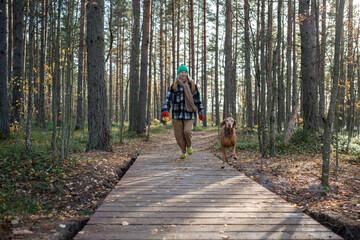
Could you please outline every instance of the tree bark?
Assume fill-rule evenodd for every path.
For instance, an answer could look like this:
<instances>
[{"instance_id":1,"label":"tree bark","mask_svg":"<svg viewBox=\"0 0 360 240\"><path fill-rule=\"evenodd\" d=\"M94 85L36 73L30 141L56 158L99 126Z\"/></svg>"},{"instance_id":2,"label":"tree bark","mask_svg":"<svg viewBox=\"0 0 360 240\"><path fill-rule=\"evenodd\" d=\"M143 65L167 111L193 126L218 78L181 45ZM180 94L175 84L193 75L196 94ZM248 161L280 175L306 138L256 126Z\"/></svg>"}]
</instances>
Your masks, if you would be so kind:
<instances>
[{"instance_id":1,"label":"tree bark","mask_svg":"<svg viewBox=\"0 0 360 240\"><path fill-rule=\"evenodd\" d=\"M7 19L7 5L6 0L0 0L0 66L2 66L0 69L0 135L7 135L10 133L9 126L9 108L8 91L7 93L8 87L8 43L7 38L9 34L7 33L8 28Z\"/></svg>"},{"instance_id":2,"label":"tree bark","mask_svg":"<svg viewBox=\"0 0 360 240\"><path fill-rule=\"evenodd\" d=\"M260 95L259 93L260 101L260 113L258 119L260 123L259 130L259 138L260 150L262 157L265 157L266 153L265 147L266 141L266 130L265 132L266 126L266 89L265 72L266 68L265 61L265 41L266 43L265 34L265 0L262 0L261 11L261 29L260 36L261 42L260 53L261 51L260 60L260 65L261 69L260 78Z\"/></svg>"},{"instance_id":3,"label":"tree bark","mask_svg":"<svg viewBox=\"0 0 360 240\"><path fill-rule=\"evenodd\" d=\"M291 66L291 53L292 47L291 49L292 41L292 22L293 20L292 15L293 17L292 8L292 1L290 0L288 2L288 19L287 26L288 24L287 35L286 56L287 63L286 66L287 66L286 71L286 107L285 105L286 111L286 121L286 125L288 123L291 117ZM287 125L285 127L286 130L287 126Z\"/></svg>"},{"instance_id":4,"label":"tree bark","mask_svg":"<svg viewBox=\"0 0 360 240\"><path fill-rule=\"evenodd\" d=\"M130 95L129 118L130 122L129 125L129 130L136 131L139 118L138 117L138 113L139 87L139 60L140 30L140 0L132 0L133 10L133 15L134 21L133 19L132 34L131 46L130 65Z\"/></svg>"},{"instance_id":5,"label":"tree bark","mask_svg":"<svg viewBox=\"0 0 360 240\"><path fill-rule=\"evenodd\" d=\"M110 8L109 25L110 39L110 43L108 55L109 61L109 119L109 125L111 129L113 117L113 72L112 55L113 51L112 50L113 39L112 22L113 15L112 10L113 7L112 0L110 0L109 5L110 3Z\"/></svg>"},{"instance_id":6,"label":"tree bark","mask_svg":"<svg viewBox=\"0 0 360 240\"><path fill-rule=\"evenodd\" d=\"M217 0L216 3L216 28L215 47L215 92L215 112L216 124L218 127L220 123L219 98L219 75L218 71L219 65L219 22L219 0Z\"/></svg>"},{"instance_id":7,"label":"tree bark","mask_svg":"<svg viewBox=\"0 0 360 240\"><path fill-rule=\"evenodd\" d=\"M25 0L19 0L14 3L14 54L13 75L13 79L12 83L13 87L12 96L12 113L10 119L11 123L21 122L21 112L23 101L24 67L23 69L24 59L24 14Z\"/></svg>"},{"instance_id":8,"label":"tree bark","mask_svg":"<svg viewBox=\"0 0 360 240\"><path fill-rule=\"evenodd\" d=\"M164 66L163 59L163 37L164 33L163 26L163 16L164 12L163 8L163 4L161 4L160 9L160 26L159 45L159 54L160 60L159 58L160 64L160 79L158 88L160 88L157 90L160 90L158 98L161 101L159 102L158 103L158 117L162 119L161 120L162 123L166 123L164 122L160 115L160 104L163 104L164 100L164 93L163 95L164 90L164 86L163 81L164 83L163 70ZM179 46L177 49L177 54L179 54ZM164 1L166 0L162 0L162 2ZM179 33L178 36L179 38Z\"/></svg>"},{"instance_id":9,"label":"tree bark","mask_svg":"<svg viewBox=\"0 0 360 240\"><path fill-rule=\"evenodd\" d=\"M33 107L33 99L34 67L34 52L35 30L35 14L36 0L31 0L30 5L30 13L29 34L29 48L28 52L29 56L28 75L28 82L29 90L28 99L27 114L26 133L26 137L25 141L26 145L26 150L27 152L31 150L32 145L31 136L32 121Z\"/></svg>"},{"instance_id":10,"label":"tree bark","mask_svg":"<svg viewBox=\"0 0 360 240\"><path fill-rule=\"evenodd\" d=\"M149 29L151 13L151 0L144 0L143 9L144 14L142 29L143 27L142 39L141 62L140 85L140 89L138 107L138 112L139 116L137 129L137 133L144 133L146 129L146 116L147 82L148 81L147 76L148 59L149 43L150 43L149 38L149 33L150 33Z\"/></svg>"},{"instance_id":11,"label":"tree bark","mask_svg":"<svg viewBox=\"0 0 360 240\"><path fill-rule=\"evenodd\" d=\"M110 134L107 116L108 118L105 75L104 36L104 0L98 0L87 3L87 9L88 13L87 18L87 49L88 89L88 127L89 137L87 145L87 151L100 150L111 151Z\"/></svg>"},{"instance_id":12,"label":"tree bark","mask_svg":"<svg viewBox=\"0 0 360 240\"><path fill-rule=\"evenodd\" d=\"M274 91L277 91L277 106L278 104L277 111L277 131L280 133L282 130L282 125L284 121L285 110L284 95L284 91L283 72L283 68L281 59L283 59L282 42L283 37L282 28L282 17L283 13L282 6L283 2L284 1L280 0L278 2L278 12L277 16L278 28L277 37L276 58L276 73L277 77L275 80L277 79L278 83L277 86L277 90L275 85ZM275 108L272 110L274 110L273 114L275 115Z\"/></svg>"},{"instance_id":13,"label":"tree bark","mask_svg":"<svg viewBox=\"0 0 360 240\"><path fill-rule=\"evenodd\" d=\"M191 60L191 66L188 67L191 67L191 71L190 73L193 80L195 79L195 51L194 26L194 4L193 0L189 0L189 9L190 27L190 42Z\"/></svg>"},{"instance_id":14,"label":"tree bark","mask_svg":"<svg viewBox=\"0 0 360 240\"><path fill-rule=\"evenodd\" d=\"M276 83L276 79L272 79L272 72L273 54L272 56L273 50L272 46L273 20L273 0L270 0L269 4L268 15L268 21L267 44L268 44L267 49L268 53L267 54L267 79L268 89L267 94L268 92L267 100L268 104L269 126L269 130L270 156L274 157L275 153L275 105L276 93L275 89Z\"/></svg>"},{"instance_id":15,"label":"tree bark","mask_svg":"<svg viewBox=\"0 0 360 240\"><path fill-rule=\"evenodd\" d=\"M245 31L245 35L244 33L245 39L245 70L246 92L246 107L247 125L249 129L253 129L253 121L252 100L252 85L251 81L250 62L250 50L251 46L249 34L249 2L250 1L246 0L244 1Z\"/></svg>"},{"instance_id":16,"label":"tree bark","mask_svg":"<svg viewBox=\"0 0 360 240\"><path fill-rule=\"evenodd\" d=\"M315 67L316 59L315 61L314 40L314 32L313 25L310 18L310 0L299 0L299 13L301 21L300 27L301 45L301 71L302 81L301 85L302 93L302 108L304 119L304 129L313 130L317 128L317 112L316 105L317 107L316 98L317 100L316 94L317 82L315 76Z\"/></svg>"},{"instance_id":17,"label":"tree bark","mask_svg":"<svg viewBox=\"0 0 360 240\"><path fill-rule=\"evenodd\" d=\"M353 70L354 62L353 41L353 0L349 0L348 21L348 36L347 69L347 97L348 95L346 107L347 105L347 129L349 133L349 136L351 136L352 120L354 117L352 113L354 112L354 106L355 102L354 95L355 95L354 90L354 77Z\"/></svg>"},{"instance_id":18,"label":"tree bark","mask_svg":"<svg viewBox=\"0 0 360 240\"><path fill-rule=\"evenodd\" d=\"M203 96L204 100L203 103L204 111L203 126L206 127L207 127L207 83L207 60L206 53L207 55L206 46L206 22L206 0L203 0L203 24L204 29L203 30L204 43L203 46L203 73L204 71L203 78L203 83L204 89Z\"/></svg>"},{"instance_id":19,"label":"tree bark","mask_svg":"<svg viewBox=\"0 0 360 240\"><path fill-rule=\"evenodd\" d=\"M40 74L39 91L39 119L38 117L40 127L45 128L46 118L46 107L45 102L46 104L45 95L45 69L46 55L47 41L47 37L48 9L47 11L48 5L48 1L46 0L42 0L42 9L41 30L41 36L40 63L39 76Z\"/></svg>"},{"instance_id":20,"label":"tree bark","mask_svg":"<svg viewBox=\"0 0 360 240\"><path fill-rule=\"evenodd\" d=\"M173 70L172 79L175 79L176 75L176 53L175 36L175 32L176 28L175 21L175 0L172 0L172 62L173 60L172 65L173 65L172 68Z\"/></svg>"},{"instance_id":21,"label":"tree bark","mask_svg":"<svg viewBox=\"0 0 360 240\"><path fill-rule=\"evenodd\" d=\"M231 108L230 108L232 101L231 94L231 90L233 86L231 85L232 81L232 72L233 74L232 67L232 33L232 0L226 0L226 11L225 15L226 19L226 30L224 51L225 53L225 67L224 71L225 77L224 100L223 119L227 117L232 116Z\"/></svg>"},{"instance_id":22,"label":"tree bark","mask_svg":"<svg viewBox=\"0 0 360 240\"><path fill-rule=\"evenodd\" d=\"M79 57L78 70L78 78L77 99L77 103L76 122L75 129L83 129L84 125L83 106L83 83L85 78L84 69L84 61L85 39L85 6L86 0L81 0L81 4L80 23L80 31L79 48L78 59Z\"/></svg>"},{"instance_id":23,"label":"tree bark","mask_svg":"<svg viewBox=\"0 0 360 240\"><path fill-rule=\"evenodd\" d=\"M335 112L336 102L338 87L340 59L339 60L340 54L340 43L342 32L343 21L344 7L344 0L340 0L337 13L338 13L336 23L335 44L334 63L333 74L334 72L333 81L331 92L331 97L328 114L327 118L323 117L325 130L324 128L323 150L323 154L322 152L323 157L322 174L321 184L323 188L323 193L327 193L329 185L329 176L330 154L331 136L333 119Z\"/></svg>"},{"instance_id":24,"label":"tree bark","mask_svg":"<svg viewBox=\"0 0 360 240\"><path fill-rule=\"evenodd\" d=\"M326 0L323 0L322 8L321 31L321 36L320 57L320 76L319 91L319 95L320 99L319 106L320 115L321 117L324 113L325 109L325 63L326 43Z\"/></svg>"}]
</instances>

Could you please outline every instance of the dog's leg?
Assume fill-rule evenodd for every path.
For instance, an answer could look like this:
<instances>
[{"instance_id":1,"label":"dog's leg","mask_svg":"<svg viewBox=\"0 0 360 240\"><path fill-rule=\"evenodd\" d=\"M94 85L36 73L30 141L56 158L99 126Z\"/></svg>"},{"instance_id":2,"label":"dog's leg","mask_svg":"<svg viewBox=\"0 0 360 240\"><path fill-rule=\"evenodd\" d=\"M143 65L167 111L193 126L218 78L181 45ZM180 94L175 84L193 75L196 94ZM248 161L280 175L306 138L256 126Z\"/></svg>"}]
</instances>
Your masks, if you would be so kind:
<instances>
[{"instance_id":1,"label":"dog's leg","mask_svg":"<svg viewBox=\"0 0 360 240\"><path fill-rule=\"evenodd\" d=\"M224 147L222 148L223 156L223 164L221 168L224 169L225 165L225 161L227 164L228 162L226 151L226 148Z\"/></svg>"},{"instance_id":2,"label":"dog's leg","mask_svg":"<svg viewBox=\"0 0 360 240\"><path fill-rule=\"evenodd\" d=\"M233 147L232 155L234 159L237 159L236 150L236 143Z\"/></svg>"}]
</instances>

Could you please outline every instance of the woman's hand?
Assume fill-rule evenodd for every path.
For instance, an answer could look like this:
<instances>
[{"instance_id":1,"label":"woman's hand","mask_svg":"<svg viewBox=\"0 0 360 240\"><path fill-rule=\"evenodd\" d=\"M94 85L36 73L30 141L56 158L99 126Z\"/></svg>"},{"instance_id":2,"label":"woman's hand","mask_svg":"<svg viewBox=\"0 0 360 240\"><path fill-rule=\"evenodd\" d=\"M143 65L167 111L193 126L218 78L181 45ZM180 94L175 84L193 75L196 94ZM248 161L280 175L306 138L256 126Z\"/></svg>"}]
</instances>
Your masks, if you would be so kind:
<instances>
[{"instance_id":1,"label":"woman's hand","mask_svg":"<svg viewBox=\"0 0 360 240\"><path fill-rule=\"evenodd\" d=\"M199 115L199 120L203 120L204 116L205 115Z\"/></svg>"},{"instance_id":2,"label":"woman's hand","mask_svg":"<svg viewBox=\"0 0 360 240\"><path fill-rule=\"evenodd\" d=\"M168 112L164 112L163 111L162 116L167 117L169 116L169 113Z\"/></svg>"}]
</instances>

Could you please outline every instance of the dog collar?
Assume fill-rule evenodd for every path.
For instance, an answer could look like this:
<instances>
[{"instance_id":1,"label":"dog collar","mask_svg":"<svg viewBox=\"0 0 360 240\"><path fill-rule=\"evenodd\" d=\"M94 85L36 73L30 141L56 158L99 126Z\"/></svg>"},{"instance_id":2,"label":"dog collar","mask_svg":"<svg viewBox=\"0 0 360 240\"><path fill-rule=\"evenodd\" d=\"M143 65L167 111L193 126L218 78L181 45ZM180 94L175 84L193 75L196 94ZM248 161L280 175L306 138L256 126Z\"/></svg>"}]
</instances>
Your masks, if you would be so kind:
<instances>
[{"instance_id":1,"label":"dog collar","mask_svg":"<svg viewBox=\"0 0 360 240\"><path fill-rule=\"evenodd\" d=\"M233 131L233 128L231 132L227 132L224 128L224 133L227 135L231 135L229 134L233 133L234 129Z\"/></svg>"}]
</instances>

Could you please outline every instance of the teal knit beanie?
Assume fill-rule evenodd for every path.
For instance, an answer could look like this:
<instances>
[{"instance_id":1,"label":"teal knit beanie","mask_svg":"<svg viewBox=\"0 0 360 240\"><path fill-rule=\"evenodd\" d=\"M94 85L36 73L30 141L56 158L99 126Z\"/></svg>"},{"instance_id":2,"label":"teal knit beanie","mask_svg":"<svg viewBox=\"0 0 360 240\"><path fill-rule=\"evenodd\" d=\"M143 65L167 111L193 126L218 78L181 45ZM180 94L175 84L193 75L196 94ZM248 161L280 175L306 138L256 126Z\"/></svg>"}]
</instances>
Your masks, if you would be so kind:
<instances>
[{"instance_id":1,"label":"teal knit beanie","mask_svg":"<svg viewBox=\"0 0 360 240\"><path fill-rule=\"evenodd\" d=\"M182 65L178 68L177 72L177 76L181 71L184 71L189 72L187 68L184 64L180 64Z\"/></svg>"}]
</instances>

